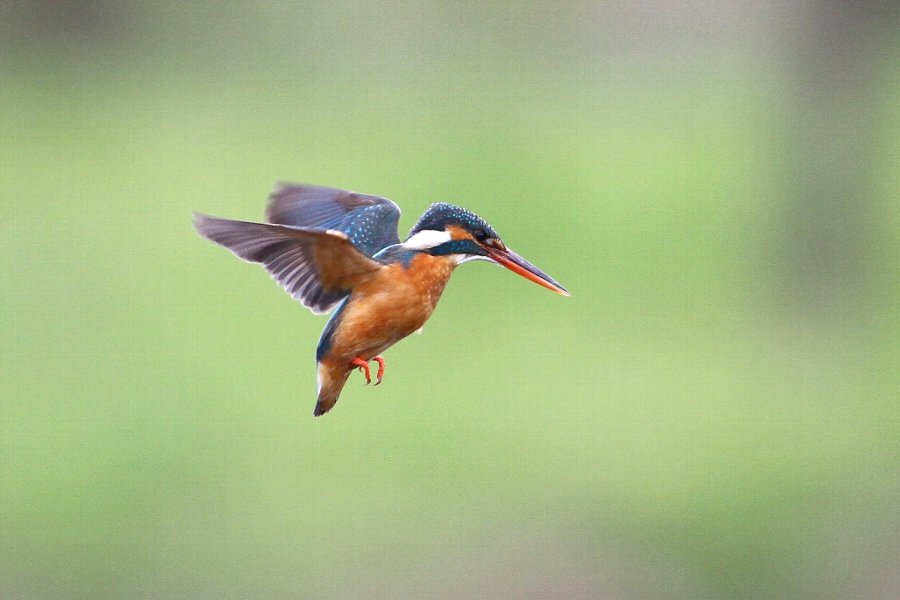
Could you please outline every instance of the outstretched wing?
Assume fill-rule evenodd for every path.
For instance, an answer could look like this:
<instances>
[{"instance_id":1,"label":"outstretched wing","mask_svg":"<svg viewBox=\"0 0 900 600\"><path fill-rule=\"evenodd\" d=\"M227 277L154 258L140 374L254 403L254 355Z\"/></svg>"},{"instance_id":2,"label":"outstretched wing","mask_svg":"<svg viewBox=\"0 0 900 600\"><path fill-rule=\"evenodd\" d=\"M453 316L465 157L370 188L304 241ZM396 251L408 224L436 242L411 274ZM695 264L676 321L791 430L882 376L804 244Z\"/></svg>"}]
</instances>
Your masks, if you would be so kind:
<instances>
[{"instance_id":1,"label":"outstretched wing","mask_svg":"<svg viewBox=\"0 0 900 600\"><path fill-rule=\"evenodd\" d=\"M398 228L400 209L396 204L385 198L324 187L279 183L269 197L265 218L271 223L305 228L312 227L343 232L360 252L370 257L385 247L399 243Z\"/></svg>"},{"instance_id":2,"label":"outstretched wing","mask_svg":"<svg viewBox=\"0 0 900 600\"><path fill-rule=\"evenodd\" d=\"M262 264L290 295L317 314L326 313L343 299L355 285L377 270L383 268L383 264L364 255L352 244L345 233L329 229L299 228L280 225L228 220L195 213L194 227L202 236L225 247L243 260Z\"/></svg>"}]
</instances>

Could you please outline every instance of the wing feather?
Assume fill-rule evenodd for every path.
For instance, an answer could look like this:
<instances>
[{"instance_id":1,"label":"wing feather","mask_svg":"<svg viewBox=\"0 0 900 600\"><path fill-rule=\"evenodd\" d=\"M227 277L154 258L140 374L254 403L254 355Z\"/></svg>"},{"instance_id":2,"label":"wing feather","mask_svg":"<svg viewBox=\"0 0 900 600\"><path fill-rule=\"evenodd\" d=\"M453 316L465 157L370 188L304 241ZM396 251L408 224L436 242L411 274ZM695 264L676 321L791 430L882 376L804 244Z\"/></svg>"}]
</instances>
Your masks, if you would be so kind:
<instances>
[{"instance_id":1,"label":"wing feather","mask_svg":"<svg viewBox=\"0 0 900 600\"><path fill-rule=\"evenodd\" d=\"M366 256L354 247L346 233L335 230L293 227L282 225L237 221L195 214L194 226L201 235L226 248L245 261L262 264L277 282L292 296L313 312L319 314L328 312L346 296L355 285L381 268L383 264Z\"/></svg>"},{"instance_id":2,"label":"wing feather","mask_svg":"<svg viewBox=\"0 0 900 600\"><path fill-rule=\"evenodd\" d=\"M397 231L400 213L399 206L386 198L318 186L279 183L269 197L269 201L266 211L266 220L271 223L303 228L331 229L346 234L352 244L363 254L370 257L386 247L400 242Z\"/></svg>"}]
</instances>

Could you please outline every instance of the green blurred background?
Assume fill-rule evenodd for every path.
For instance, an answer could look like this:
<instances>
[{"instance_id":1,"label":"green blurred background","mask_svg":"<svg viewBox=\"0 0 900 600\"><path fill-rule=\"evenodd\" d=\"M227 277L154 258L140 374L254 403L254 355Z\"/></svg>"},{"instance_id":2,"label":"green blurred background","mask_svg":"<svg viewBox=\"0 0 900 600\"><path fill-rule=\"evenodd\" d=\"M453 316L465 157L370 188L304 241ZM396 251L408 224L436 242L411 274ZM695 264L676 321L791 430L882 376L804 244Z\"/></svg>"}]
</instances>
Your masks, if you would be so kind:
<instances>
[{"instance_id":1,"label":"green blurred background","mask_svg":"<svg viewBox=\"0 0 900 600\"><path fill-rule=\"evenodd\" d=\"M455 597L512 598L900 598L900 20L892 3L652 1L596 3L201 3L44 0L0 5L0 398L0 598ZM284 179L386 195L403 207L402 233L432 201L458 202L488 219L511 245L573 291L566 299L481 262L459 268L425 331L388 351L389 376L375 389L353 376L334 412L314 420L314 348L324 323L289 298L259 269L200 239L190 227L191 210L258 220L273 182Z\"/></svg>"}]
</instances>

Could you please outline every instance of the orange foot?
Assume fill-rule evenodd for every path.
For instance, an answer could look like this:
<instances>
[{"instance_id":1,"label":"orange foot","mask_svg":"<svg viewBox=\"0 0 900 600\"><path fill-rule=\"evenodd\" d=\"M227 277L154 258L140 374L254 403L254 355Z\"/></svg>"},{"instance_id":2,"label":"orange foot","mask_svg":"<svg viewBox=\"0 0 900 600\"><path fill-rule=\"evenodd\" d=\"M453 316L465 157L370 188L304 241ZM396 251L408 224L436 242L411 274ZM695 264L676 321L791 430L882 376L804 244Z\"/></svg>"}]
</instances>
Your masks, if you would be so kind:
<instances>
[{"instance_id":1,"label":"orange foot","mask_svg":"<svg viewBox=\"0 0 900 600\"><path fill-rule=\"evenodd\" d=\"M371 359L378 363L379 367L376 376L376 385L381 384L385 370L385 360L382 356L378 355Z\"/></svg>"},{"instance_id":2,"label":"orange foot","mask_svg":"<svg viewBox=\"0 0 900 600\"><path fill-rule=\"evenodd\" d=\"M364 373L366 380L366 384L369 384L371 381L370 371L368 365L368 361L360 357L353 358L349 363L351 367L359 367L359 370Z\"/></svg>"},{"instance_id":3,"label":"orange foot","mask_svg":"<svg viewBox=\"0 0 900 600\"><path fill-rule=\"evenodd\" d=\"M368 361L361 357L357 357L349 362L351 367L358 367L360 371L364 373L366 380L366 384L371 383L371 378ZM376 376L376 385L381 384L385 370L385 359L379 355L370 359L377 362L379 366Z\"/></svg>"}]
</instances>

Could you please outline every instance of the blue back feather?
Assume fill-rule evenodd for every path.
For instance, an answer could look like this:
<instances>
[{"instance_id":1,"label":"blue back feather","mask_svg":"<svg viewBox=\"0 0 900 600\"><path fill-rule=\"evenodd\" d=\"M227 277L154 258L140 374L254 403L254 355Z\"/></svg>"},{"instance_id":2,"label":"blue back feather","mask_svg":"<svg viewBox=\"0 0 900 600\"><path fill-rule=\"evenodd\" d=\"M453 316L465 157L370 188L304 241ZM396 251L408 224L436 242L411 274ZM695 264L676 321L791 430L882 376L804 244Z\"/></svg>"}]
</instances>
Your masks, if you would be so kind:
<instances>
[{"instance_id":1,"label":"blue back feather","mask_svg":"<svg viewBox=\"0 0 900 600\"><path fill-rule=\"evenodd\" d=\"M383 248L400 242L397 231L400 213L399 207L391 201L381 197L316 186L285 184L278 185L270 196L266 216L270 223L299 227L313 227L340 231L346 234L355 247L370 258Z\"/></svg>"}]
</instances>

